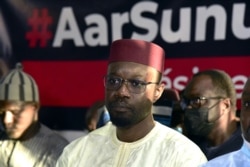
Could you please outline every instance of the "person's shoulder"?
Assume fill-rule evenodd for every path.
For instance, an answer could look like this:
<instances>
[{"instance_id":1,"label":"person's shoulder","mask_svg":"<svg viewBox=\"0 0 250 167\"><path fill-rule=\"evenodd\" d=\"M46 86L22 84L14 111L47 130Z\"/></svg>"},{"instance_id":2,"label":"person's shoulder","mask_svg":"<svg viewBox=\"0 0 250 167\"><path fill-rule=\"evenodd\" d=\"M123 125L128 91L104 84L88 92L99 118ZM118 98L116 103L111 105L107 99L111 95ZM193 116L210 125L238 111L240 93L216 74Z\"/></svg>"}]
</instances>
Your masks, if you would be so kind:
<instances>
[{"instance_id":1,"label":"person's shoulder","mask_svg":"<svg viewBox=\"0 0 250 167\"><path fill-rule=\"evenodd\" d=\"M206 163L203 165L202 166L202 167L206 167L223 166L231 166L231 164L239 164L235 161L238 161L240 158L242 161L242 158L240 150L236 150L238 151L234 151L217 157L210 160Z\"/></svg>"},{"instance_id":2,"label":"person's shoulder","mask_svg":"<svg viewBox=\"0 0 250 167\"><path fill-rule=\"evenodd\" d=\"M111 136L111 132L113 132L115 127L110 123L106 124L106 125L95 130L90 132L86 135L78 138L69 143L69 144L66 149L66 150L70 150L82 148L82 146L88 143L89 142L94 142L97 140L95 139L100 139L106 137L104 138L109 138Z\"/></svg>"},{"instance_id":3,"label":"person's shoulder","mask_svg":"<svg viewBox=\"0 0 250 167\"><path fill-rule=\"evenodd\" d=\"M165 142L170 143L172 147L177 147L174 149L188 150L186 151L192 150L192 151L196 150L197 152L201 152L200 148L192 141L184 135L177 131L169 127L163 125L157 122L156 125L156 126L158 129L158 134L159 134L164 137Z\"/></svg>"},{"instance_id":4,"label":"person's shoulder","mask_svg":"<svg viewBox=\"0 0 250 167\"><path fill-rule=\"evenodd\" d=\"M56 145L66 145L70 142L68 140L55 131L51 129L45 125L40 123L40 128L39 132L36 136L36 138L38 138L43 139L43 140L48 142L55 141L56 143Z\"/></svg>"},{"instance_id":5,"label":"person's shoulder","mask_svg":"<svg viewBox=\"0 0 250 167\"><path fill-rule=\"evenodd\" d=\"M158 122L156 122L156 127L161 134L161 135L165 135L166 138L170 140L179 141L179 140L184 141L186 141L193 142L184 135L176 130L166 126Z\"/></svg>"},{"instance_id":6,"label":"person's shoulder","mask_svg":"<svg viewBox=\"0 0 250 167\"><path fill-rule=\"evenodd\" d=\"M76 139L70 142L66 147L68 149L78 148L77 147L78 145L82 145L82 142L83 144L88 137L90 135L88 134L85 136L83 136Z\"/></svg>"},{"instance_id":7,"label":"person's shoulder","mask_svg":"<svg viewBox=\"0 0 250 167\"><path fill-rule=\"evenodd\" d=\"M109 133L111 133L115 130L115 126L110 122L108 122L108 123L101 127L96 129L95 130L90 132L89 135L99 135L103 136L102 135L106 136L107 135L112 135Z\"/></svg>"},{"instance_id":8,"label":"person's shoulder","mask_svg":"<svg viewBox=\"0 0 250 167\"><path fill-rule=\"evenodd\" d=\"M155 136L153 138L153 142L157 141L156 143L161 145L161 150L165 151L170 153L168 154L177 159L178 159L178 164L181 166L180 164L185 164L185 166L197 166L207 162L207 160L204 154L198 146L193 142L185 136L179 132L156 121L155 132L151 135ZM177 156L179 155L183 155L181 157Z\"/></svg>"}]
</instances>

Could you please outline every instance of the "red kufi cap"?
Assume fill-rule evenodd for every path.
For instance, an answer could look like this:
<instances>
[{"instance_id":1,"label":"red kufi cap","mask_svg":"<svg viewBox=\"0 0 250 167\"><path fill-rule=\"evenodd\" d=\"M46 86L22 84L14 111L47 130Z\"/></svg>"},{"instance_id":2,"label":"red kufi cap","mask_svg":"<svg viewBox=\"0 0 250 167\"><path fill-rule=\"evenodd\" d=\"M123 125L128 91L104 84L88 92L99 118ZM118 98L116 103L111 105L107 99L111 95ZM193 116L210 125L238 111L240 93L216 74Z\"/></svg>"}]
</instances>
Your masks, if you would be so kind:
<instances>
[{"instance_id":1,"label":"red kufi cap","mask_svg":"<svg viewBox=\"0 0 250 167\"><path fill-rule=\"evenodd\" d=\"M109 59L109 63L116 62L132 62L141 64L153 67L154 68L160 72L163 73L164 69L165 59L165 53L163 49L159 46L153 43L141 40L129 39L120 39L122 40L117 40L112 43L110 53Z\"/></svg>"}]
</instances>

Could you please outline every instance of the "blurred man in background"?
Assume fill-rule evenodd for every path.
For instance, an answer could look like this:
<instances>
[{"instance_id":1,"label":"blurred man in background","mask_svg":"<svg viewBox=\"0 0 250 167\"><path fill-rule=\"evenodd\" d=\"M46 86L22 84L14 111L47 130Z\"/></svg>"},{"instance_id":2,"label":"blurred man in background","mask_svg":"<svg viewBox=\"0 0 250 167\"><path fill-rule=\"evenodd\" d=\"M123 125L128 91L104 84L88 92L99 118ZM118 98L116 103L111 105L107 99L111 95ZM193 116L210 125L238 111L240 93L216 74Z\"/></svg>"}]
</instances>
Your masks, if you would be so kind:
<instances>
[{"instance_id":1,"label":"blurred man in background","mask_svg":"<svg viewBox=\"0 0 250 167\"><path fill-rule=\"evenodd\" d=\"M219 70L215 70L211 69L213 70L208 70L199 72L193 76L193 77L187 85L183 93L183 105L185 112L184 120L184 124L186 135L196 143L200 147L207 157L208 160L212 159L216 157L238 149L241 147L243 141L241 135L239 119L236 115L236 91L233 83L230 76L223 71Z\"/></svg>"},{"instance_id":2,"label":"blurred man in background","mask_svg":"<svg viewBox=\"0 0 250 167\"><path fill-rule=\"evenodd\" d=\"M243 135L244 142L239 150L220 156L210 161L202 167L213 167L217 166L224 167L249 167L250 163L250 79L249 77L242 92L241 105L241 110L240 114L241 120L240 118L241 123L242 137Z\"/></svg>"},{"instance_id":3,"label":"blurred man in background","mask_svg":"<svg viewBox=\"0 0 250 167\"><path fill-rule=\"evenodd\" d=\"M58 158L62 152L64 148L68 143L68 141L38 121L38 113L40 106L38 87L34 79L28 74L22 71L22 65L18 63L16 69L11 70L8 74L3 77L0 82L0 167L7 167L54 167Z\"/></svg>"}]
</instances>

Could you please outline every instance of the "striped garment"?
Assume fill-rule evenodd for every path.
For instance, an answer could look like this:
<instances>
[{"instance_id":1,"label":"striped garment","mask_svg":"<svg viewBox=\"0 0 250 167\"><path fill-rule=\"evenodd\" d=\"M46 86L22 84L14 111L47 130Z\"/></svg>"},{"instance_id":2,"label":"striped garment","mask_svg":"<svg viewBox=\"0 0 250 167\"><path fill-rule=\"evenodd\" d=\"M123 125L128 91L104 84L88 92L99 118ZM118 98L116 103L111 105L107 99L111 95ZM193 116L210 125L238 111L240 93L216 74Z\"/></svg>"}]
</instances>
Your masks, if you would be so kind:
<instances>
[{"instance_id":1,"label":"striped garment","mask_svg":"<svg viewBox=\"0 0 250 167\"><path fill-rule=\"evenodd\" d=\"M23 141L17 140L12 140L0 139L0 167L55 167L56 162L58 158L62 152L64 148L68 143L68 141L55 132L51 130L44 125L41 124L39 131L33 137Z\"/></svg>"}]
</instances>

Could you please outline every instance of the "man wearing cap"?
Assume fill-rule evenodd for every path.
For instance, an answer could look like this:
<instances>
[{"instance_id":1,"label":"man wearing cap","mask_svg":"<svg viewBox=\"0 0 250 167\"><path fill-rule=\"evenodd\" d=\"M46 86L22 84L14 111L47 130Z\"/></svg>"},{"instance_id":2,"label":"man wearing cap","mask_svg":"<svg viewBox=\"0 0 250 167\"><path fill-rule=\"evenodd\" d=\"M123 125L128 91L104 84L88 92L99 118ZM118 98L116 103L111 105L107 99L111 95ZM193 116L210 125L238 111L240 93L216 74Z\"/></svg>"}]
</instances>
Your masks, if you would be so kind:
<instances>
[{"instance_id":1,"label":"man wearing cap","mask_svg":"<svg viewBox=\"0 0 250 167\"><path fill-rule=\"evenodd\" d=\"M57 167L73 167L91 166L95 167L99 166L106 167L159 167L166 166L170 167L174 166L179 167L195 167L207 161L205 156L196 145L180 133L157 122L153 119L152 110L153 103L160 97L164 89L164 84L161 83L161 77L164 69L165 57L164 50L156 44L140 40L126 39L122 39L112 42L109 58L107 74L104 78L105 92L105 104L110 114L111 122L100 128L89 133L87 136L77 139L67 146L58 161Z\"/></svg>"},{"instance_id":2,"label":"man wearing cap","mask_svg":"<svg viewBox=\"0 0 250 167\"><path fill-rule=\"evenodd\" d=\"M0 167L54 167L58 158L62 152L64 147L68 144L68 141L57 134L38 121L39 99L38 87L34 79L26 73L22 71L22 65L17 63L17 67L0 80Z\"/></svg>"}]
</instances>

